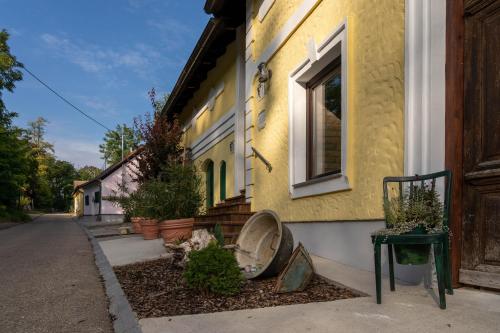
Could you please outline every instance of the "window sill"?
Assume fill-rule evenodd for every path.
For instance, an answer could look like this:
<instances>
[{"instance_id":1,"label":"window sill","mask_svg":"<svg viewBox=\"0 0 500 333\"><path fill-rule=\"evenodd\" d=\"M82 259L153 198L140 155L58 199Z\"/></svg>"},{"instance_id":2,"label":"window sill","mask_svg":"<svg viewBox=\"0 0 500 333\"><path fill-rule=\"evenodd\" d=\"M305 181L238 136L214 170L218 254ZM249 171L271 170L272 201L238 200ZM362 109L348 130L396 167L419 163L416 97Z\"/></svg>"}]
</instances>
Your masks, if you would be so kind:
<instances>
[{"instance_id":1,"label":"window sill","mask_svg":"<svg viewBox=\"0 0 500 333\"><path fill-rule=\"evenodd\" d=\"M297 188L306 186L319 183L333 179L339 178L343 177L342 174L338 173L339 174L335 174L323 176L315 178L312 178L306 181L299 183L293 185L294 188Z\"/></svg>"},{"instance_id":2,"label":"window sill","mask_svg":"<svg viewBox=\"0 0 500 333\"><path fill-rule=\"evenodd\" d=\"M332 175L310 180L292 185L291 192L290 194L292 199L296 199L300 198L313 196L337 192L351 190L351 187L349 183L348 178L344 175L340 174Z\"/></svg>"}]
</instances>

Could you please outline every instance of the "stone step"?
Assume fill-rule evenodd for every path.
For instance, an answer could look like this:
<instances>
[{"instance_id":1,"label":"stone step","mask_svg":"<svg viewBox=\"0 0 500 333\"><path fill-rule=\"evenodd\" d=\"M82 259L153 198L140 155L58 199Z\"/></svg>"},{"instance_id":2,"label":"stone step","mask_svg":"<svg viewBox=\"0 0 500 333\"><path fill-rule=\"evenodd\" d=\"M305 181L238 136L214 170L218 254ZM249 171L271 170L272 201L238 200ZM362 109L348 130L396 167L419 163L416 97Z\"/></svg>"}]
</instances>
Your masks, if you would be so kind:
<instances>
[{"instance_id":1,"label":"stone step","mask_svg":"<svg viewBox=\"0 0 500 333\"><path fill-rule=\"evenodd\" d=\"M225 203L223 204L219 204L214 207L213 207L208 208L207 216L208 215L212 215L221 213L238 212L247 213L245 212L250 212L250 204L248 203Z\"/></svg>"},{"instance_id":2,"label":"stone step","mask_svg":"<svg viewBox=\"0 0 500 333\"><path fill-rule=\"evenodd\" d=\"M195 224L198 222L211 222L216 223L220 221L228 221L238 222L240 221L244 223L247 220L255 213L252 212L225 212L221 213L207 215L203 215L197 216L195 218Z\"/></svg>"}]
</instances>

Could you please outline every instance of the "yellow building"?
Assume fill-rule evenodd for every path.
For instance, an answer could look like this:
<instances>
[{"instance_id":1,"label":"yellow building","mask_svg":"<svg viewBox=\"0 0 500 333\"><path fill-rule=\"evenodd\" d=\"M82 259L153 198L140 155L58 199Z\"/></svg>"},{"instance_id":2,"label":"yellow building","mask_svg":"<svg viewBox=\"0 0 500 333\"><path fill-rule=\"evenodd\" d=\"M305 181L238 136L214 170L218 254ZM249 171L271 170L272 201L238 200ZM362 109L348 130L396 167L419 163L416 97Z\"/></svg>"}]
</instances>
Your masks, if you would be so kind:
<instances>
[{"instance_id":1,"label":"yellow building","mask_svg":"<svg viewBox=\"0 0 500 333\"><path fill-rule=\"evenodd\" d=\"M163 111L170 115L177 113L184 129L184 144L203 175L208 207L243 192L253 211L268 209L275 210L291 230L296 241L301 241L312 253L361 268L372 269L372 249L369 234L383 226L382 180L385 176L432 172L444 169L444 49L445 1L417 0L251 0L207 0L204 10L212 16L181 74Z\"/></svg>"},{"instance_id":2,"label":"yellow building","mask_svg":"<svg viewBox=\"0 0 500 333\"><path fill-rule=\"evenodd\" d=\"M84 194L83 190L78 187L86 182L87 181L74 181L73 184L74 190L72 194L73 200L73 214L78 217L80 217L84 215Z\"/></svg>"}]
</instances>

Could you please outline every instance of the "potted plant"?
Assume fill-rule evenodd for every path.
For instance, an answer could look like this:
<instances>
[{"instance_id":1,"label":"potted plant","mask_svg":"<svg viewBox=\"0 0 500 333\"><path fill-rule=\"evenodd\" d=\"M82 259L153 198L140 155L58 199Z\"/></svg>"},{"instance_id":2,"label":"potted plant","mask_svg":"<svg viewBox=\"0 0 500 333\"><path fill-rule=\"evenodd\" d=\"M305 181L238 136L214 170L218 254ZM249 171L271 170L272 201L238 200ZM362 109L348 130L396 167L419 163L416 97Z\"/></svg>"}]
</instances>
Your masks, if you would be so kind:
<instances>
[{"instance_id":1,"label":"potted plant","mask_svg":"<svg viewBox=\"0 0 500 333\"><path fill-rule=\"evenodd\" d=\"M194 166L189 164L171 163L165 169L163 175L165 179L165 190L162 205L161 221L159 224L160 232L162 237L166 243L170 243L191 238L194 222L194 216L198 214L201 205L203 201L200 192L200 187L201 181Z\"/></svg>"},{"instance_id":2,"label":"potted plant","mask_svg":"<svg viewBox=\"0 0 500 333\"><path fill-rule=\"evenodd\" d=\"M111 195L104 198L106 200L111 201L114 205L119 207L123 209L124 215L124 221L130 221L132 225L135 234L141 234L142 230L140 222L142 218L137 208L138 198L136 192L132 192L124 185L119 183L118 185L119 191L113 191Z\"/></svg>"},{"instance_id":3,"label":"potted plant","mask_svg":"<svg viewBox=\"0 0 500 333\"><path fill-rule=\"evenodd\" d=\"M443 220L443 205L436 190L424 183L422 186L413 186L398 197L385 200L384 205L384 211L386 219L387 228L375 233L381 236L411 234L424 234L444 231ZM394 249L397 263L407 265L420 265L428 262L430 250L430 244L419 244L411 245L395 244Z\"/></svg>"}]
</instances>

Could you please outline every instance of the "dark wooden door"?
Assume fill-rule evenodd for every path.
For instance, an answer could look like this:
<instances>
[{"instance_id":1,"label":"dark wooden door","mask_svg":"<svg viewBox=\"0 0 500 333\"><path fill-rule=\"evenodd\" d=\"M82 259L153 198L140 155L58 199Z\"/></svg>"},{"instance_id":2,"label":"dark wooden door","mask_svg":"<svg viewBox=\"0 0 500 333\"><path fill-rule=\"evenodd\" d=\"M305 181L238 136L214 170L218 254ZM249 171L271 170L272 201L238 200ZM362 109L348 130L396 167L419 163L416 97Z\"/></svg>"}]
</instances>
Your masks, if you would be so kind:
<instances>
[{"instance_id":1,"label":"dark wooden door","mask_svg":"<svg viewBox=\"0 0 500 333\"><path fill-rule=\"evenodd\" d=\"M500 0L465 0L464 5L464 31L465 35L464 46L464 94L463 173L462 262L459 276L460 282L480 286L500 289Z\"/></svg>"}]
</instances>

